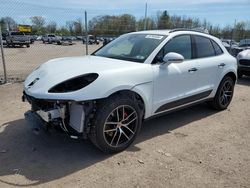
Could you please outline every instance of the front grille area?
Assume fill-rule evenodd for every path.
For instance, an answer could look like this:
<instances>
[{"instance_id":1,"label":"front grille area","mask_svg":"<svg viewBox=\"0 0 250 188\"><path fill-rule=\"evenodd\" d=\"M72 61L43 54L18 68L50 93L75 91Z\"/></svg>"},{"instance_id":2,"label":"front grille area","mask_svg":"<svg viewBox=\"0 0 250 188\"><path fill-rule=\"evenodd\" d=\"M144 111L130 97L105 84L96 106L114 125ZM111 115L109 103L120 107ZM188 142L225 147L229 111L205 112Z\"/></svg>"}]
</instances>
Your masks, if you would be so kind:
<instances>
[{"instance_id":1,"label":"front grille area","mask_svg":"<svg viewBox=\"0 0 250 188\"><path fill-rule=\"evenodd\" d=\"M239 59L239 64L242 65L246 66L250 66L250 60L245 59L241 59L240 61Z\"/></svg>"},{"instance_id":2,"label":"front grille area","mask_svg":"<svg viewBox=\"0 0 250 188\"><path fill-rule=\"evenodd\" d=\"M49 101L42 99L37 99L33 97L28 95L25 92L23 93L28 102L31 104L33 112L34 111L41 110L46 111L50 109L53 109L55 106L55 101Z\"/></svg>"}]
</instances>

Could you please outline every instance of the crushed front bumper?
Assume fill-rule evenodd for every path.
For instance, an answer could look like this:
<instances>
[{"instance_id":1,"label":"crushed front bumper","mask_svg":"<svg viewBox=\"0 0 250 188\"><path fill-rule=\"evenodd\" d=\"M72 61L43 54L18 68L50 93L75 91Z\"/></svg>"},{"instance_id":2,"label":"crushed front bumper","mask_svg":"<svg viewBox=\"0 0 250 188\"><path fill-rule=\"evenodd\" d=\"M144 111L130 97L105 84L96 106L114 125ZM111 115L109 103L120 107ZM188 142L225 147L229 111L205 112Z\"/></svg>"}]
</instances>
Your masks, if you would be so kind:
<instances>
[{"instance_id":1,"label":"crushed front bumper","mask_svg":"<svg viewBox=\"0 0 250 188\"><path fill-rule=\"evenodd\" d=\"M25 112L25 119L27 119L33 130L40 130L41 124L47 128L52 126L53 127L60 127L64 131L70 133L77 134L81 134L84 132L85 118L85 109L83 104L71 101L63 101L53 100L37 99L28 95L24 92L22 99L24 102L27 101L31 104L31 111Z\"/></svg>"},{"instance_id":2,"label":"crushed front bumper","mask_svg":"<svg viewBox=\"0 0 250 188\"><path fill-rule=\"evenodd\" d=\"M30 128L35 134L39 134L41 131L46 132L47 132L48 128L48 125L43 121L41 117L34 112L30 110L28 111L24 114L26 122L27 122Z\"/></svg>"}]
</instances>

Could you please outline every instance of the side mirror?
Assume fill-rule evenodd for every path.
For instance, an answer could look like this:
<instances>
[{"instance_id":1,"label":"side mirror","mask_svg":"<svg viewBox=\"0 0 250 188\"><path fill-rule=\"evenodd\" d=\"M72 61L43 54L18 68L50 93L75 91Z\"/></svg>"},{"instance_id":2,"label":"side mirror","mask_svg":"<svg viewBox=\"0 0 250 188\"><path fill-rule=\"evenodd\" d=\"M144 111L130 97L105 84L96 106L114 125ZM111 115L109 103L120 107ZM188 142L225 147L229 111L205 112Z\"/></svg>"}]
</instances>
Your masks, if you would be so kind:
<instances>
[{"instance_id":1,"label":"side mirror","mask_svg":"<svg viewBox=\"0 0 250 188\"><path fill-rule=\"evenodd\" d=\"M169 64L174 63L180 63L184 61L184 57L180 54L174 52L170 52L166 54L163 59L163 60L164 65L165 63Z\"/></svg>"}]
</instances>

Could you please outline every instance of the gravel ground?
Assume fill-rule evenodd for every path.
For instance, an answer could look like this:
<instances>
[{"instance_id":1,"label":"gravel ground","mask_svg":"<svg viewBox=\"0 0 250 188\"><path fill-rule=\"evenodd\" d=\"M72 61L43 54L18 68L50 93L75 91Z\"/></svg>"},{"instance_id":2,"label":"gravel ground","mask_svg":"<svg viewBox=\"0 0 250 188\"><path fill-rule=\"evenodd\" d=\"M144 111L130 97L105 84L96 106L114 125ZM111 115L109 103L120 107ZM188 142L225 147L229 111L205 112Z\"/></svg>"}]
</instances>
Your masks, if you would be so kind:
<instances>
[{"instance_id":1,"label":"gravel ground","mask_svg":"<svg viewBox=\"0 0 250 188\"><path fill-rule=\"evenodd\" d=\"M236 86L234 99L227 110L220 112L215 111L202 104L147 121L143 125L141 133L135 143L125 151L115 155L104 155L87 141L71 139L67 136L56 133L36 135L30 131L23 117L23 113L29 109L29 104L21 102L22 84L0 85L0 102L1 106L0 115L0 187L26 186L47 187L140 187L208 187L216 188L227 187L250 187L250 82L250 78L243 78Z\"/></svg>"},{"instance_id":2,"label":"gravel ground","mask_svg":"<svg viewBox=\"0 0 250 188\"><path fill-rule=\"evenodd\" d=\"M53 58L65 57L70 56L82 56L86 54L86 49L82 42L76 42L72 45L64 45L48 44L44 44L40 41L36 41L35 43L30 45L30 48L22 47L16 47L14 48L5 46L4 50L6 65L7 73L9 80L23 80L30 72L36 68L41 64ZM89 53L91 53L98 48L102 46L101 44L99 45L89 45ZM1 53L0 54L0 82L3 77L3 68L2 64Z\"/></svg>"}]
</instances>

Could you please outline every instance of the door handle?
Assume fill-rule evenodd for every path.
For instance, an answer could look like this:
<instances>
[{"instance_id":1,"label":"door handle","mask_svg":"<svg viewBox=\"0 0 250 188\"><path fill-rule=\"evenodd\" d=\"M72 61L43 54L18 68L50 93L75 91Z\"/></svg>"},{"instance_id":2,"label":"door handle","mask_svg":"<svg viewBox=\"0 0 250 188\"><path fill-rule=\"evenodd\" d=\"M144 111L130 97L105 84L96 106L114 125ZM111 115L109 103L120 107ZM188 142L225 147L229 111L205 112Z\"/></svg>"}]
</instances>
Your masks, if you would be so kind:
<instances>
[{"instance_id":1,"label":"door handle","mask_svg":"<svg viewBox=\"0 0 250 188\"><path fill-rule=\"evenodd\" d=\"M189 72L195 72L199 70L196 68L192 68L187 71Z\"/></svg>"},{"instance_id":2,"label":"door handle","mask_svg":"<svg viewBox=\"0 0 250 188\"><path fill-rule=\"evenodd\" d=\"M222 63L217 66L221 68L223 67L227 64L224 63Z\"/></svg>"}]
</instances>

